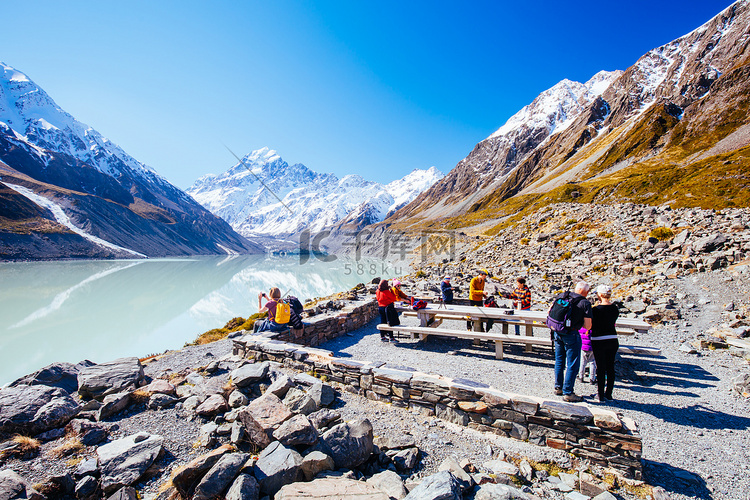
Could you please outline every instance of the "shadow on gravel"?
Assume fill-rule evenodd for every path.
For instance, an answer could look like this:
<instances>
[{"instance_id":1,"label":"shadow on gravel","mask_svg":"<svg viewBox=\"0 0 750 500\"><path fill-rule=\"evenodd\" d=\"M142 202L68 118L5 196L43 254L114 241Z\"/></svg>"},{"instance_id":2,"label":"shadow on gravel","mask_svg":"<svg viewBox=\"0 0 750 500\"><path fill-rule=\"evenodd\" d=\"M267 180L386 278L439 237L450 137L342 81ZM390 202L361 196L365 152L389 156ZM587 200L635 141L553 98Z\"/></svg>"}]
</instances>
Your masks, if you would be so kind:
<instances>
[{"instance_id":1,"label":"shadow on gravel","mask_svg":"<svg viewBox=\"0 0 750 500\"><path fill-rule=\"evenodd\" d=\"M643 464L644 480L649 484L653 486L659 486L668 491L700 499L712 499L713 497L704 480L698 475L684 469L678 468L668 464L644 459Z\"/></svg>"}]
</instances>

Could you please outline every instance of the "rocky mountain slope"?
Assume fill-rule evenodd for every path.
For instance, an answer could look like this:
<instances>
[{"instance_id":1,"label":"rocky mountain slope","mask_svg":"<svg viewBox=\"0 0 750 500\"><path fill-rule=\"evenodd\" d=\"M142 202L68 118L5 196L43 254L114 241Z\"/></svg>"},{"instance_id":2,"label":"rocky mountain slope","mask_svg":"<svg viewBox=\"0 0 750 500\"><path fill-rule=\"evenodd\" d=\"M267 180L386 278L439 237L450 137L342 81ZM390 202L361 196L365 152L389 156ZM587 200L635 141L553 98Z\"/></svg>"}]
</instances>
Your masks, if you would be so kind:
<instances>
[{"instance_id":1,"label":"rocky mountain slope","mask_svg":"<svg viewBox=\"0 0 750 500\"><path fill-rule=\"evenodd\" d=\"M750 72L750 1L740 0L694 31L646 54L624 72L600 73L584 85L564 80L544 93L481 143L444 178L387 221L403 225L464 227L518 212L528 206L571 200L603 202L635 201L641 203L718 208L750 205L750 160L747 149L750 144L749 92Z\"/></svg>"},{"instance_id":2,"label":"rocky mountain slope","mask_svg":"<svg viewBox=\"0 0 750 500\"><path fill-rule=\"evenodd\" d=\"M78 121L59 107L48 94L24 74L0 62L0 208L0 257L14 259L157 256L262 252L261 248L235 233L225 222L210 213L151 169L133 158L95 130Z\"/></svg>"},{"instance_id":3,"label":"rocky mountain slope","mask_svg":"<svg viewBox=\"0 0 750 500\"><path fill-rule=\"evenodd\" d=\"M362 225L379 222L405 205L443 176L435 167L425 170L416 169L403 178L385 185L365 179L358 175L348 175L340 179L334 175L316 173L302 164L289 165L275 151L264 148L247 155L237 164L222 174L204 176L187 189L187 193L209 210L230 223L233 228L245 236L286 236L298 233L304 229L316 232L333 225L344 219L355 220Z\"/></svg>"}]
</instances>

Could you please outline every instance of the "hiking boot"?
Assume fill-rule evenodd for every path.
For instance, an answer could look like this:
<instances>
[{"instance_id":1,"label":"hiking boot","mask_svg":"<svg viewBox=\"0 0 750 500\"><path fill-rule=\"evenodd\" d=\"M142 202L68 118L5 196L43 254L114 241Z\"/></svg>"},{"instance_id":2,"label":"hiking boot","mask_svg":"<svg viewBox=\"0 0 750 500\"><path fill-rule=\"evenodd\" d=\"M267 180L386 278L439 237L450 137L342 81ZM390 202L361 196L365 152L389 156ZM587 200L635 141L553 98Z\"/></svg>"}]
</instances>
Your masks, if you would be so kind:
<instances>
[{"instance_id":1,"label":"hiking boot","mask_svg":"<svg viewBox=\"0 0 750 500\"><path fill-rule=\"evenodd\" d=\"M390 338L389 340L391 343L398 344L399 342L398 340L394 338Z\"/></svg>"},{"instance_id":2,"label":"hiking boot","mask_svg":"<svg viewBox=\"0 0 750 500\"><path fill-rule=\"evenodd\" d=\"M563 392L561 388L555 388L554 390L554 394L560 396L558 395L563 395Z\"/></svg>"},{"instance_id":3,"label":"hiking boot","mask_svg":"<svg viewBox=\"0 0 750 500\"><path fill-rule=\"evenodd\" d=\"M582 397L575 394L576 393L572 393L563 396L563 400L567 402L579 402L584 401Z\"/></svg>"},{"instance_id":4,"label":"hiking boot","mask_svg":"<svg viewBox=\"0 0 750 500\"><path fill-rule=\"evenodd\" d=\"M605 394L604 397L606 400L610 401L614 401L613 397L611 396L613 395L609 395Z\"/></svg>"},{"instance_id":5,"label":"hiking boot","mask_svg":"<svg viewBox=\"0 0 750 500\"><path fill-rule=\"evenodd\" d=\"M388 342L388 338L386 337L381 337L381 342Z\"/></svg>"},{"instance_id":6,"label":"hiking boot","mask_svg":"<svg viewBox=\"0 0 750 500\"><path fill-rule=\"evenodd\" d=\"M596 379L592 379L591 381L590 379L590 383L591 385L595 385L597 384L597 380Z\"/></svg>"}]
</instances>

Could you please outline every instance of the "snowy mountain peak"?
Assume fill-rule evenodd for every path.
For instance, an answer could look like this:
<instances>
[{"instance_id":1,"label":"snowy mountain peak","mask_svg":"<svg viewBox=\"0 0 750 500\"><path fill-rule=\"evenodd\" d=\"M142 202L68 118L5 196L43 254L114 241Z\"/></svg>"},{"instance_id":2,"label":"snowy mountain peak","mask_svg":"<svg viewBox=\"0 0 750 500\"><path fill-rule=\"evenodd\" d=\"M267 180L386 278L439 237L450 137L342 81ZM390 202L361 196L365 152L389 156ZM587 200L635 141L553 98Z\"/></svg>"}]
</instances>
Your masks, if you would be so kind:
<instances>
[{"instance_id":1,"label":"snowy mountain peak","mask_svg":"<svg viewBox=\"0 0 750 500\"><path fill-rule=\"evenodd\" d=\"M316 231L331 226L355 213L364 214L366 223L377 222L410 201L440 178L442 174L434 167L428 170L416 169L405 177L385 185L366 180L357 174L351 174L339 179L334 175L314 172L302 164L289 165L274 150L262 148L245 156L242 161L222 174L203 176L186 191L197 201L209 210L225 220L241 234L252 236L260 235L267 236L293 234L305 229Z\"/></svg>"},{"instance_id":2,"label":"snowy mountain peak","mask_svg":"<svg viewBox=\"0 0 750 500\"><path fill-rule=\"evenodd\" d=\"M148 180L162 185L168 183L149 167L134 159L118 146L87 125L80 122L59 107L48 94L23 73L0 61L0 128L11 129L17 138L46 150L62 152L92 166L98 170L110 176L117 177L128 169Z\"/></svg>"},{"instance_id":3,"label":"snowy mountain peak","mask_svg":"<svg viewBox=\"0 0 750 500\"><path fill-rule=\"evenodd\" d=\"M525 129L545 129L549 135L564 130L585 107L622 75L621 71L608 72L600 71L584 84L566 79L559 82L543 92L530 104L524 107L509 119L504 125L488 138L493 138L511 135Z\"/></svg>"}]
</instances>

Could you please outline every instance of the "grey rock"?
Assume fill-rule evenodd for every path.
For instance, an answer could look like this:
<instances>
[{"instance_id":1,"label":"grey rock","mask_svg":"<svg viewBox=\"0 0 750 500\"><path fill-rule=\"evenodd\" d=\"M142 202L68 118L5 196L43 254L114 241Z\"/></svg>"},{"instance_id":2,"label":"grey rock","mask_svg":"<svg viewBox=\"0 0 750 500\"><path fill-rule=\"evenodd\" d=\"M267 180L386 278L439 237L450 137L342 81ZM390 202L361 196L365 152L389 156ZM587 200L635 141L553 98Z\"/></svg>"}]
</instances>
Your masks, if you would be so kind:
<instances>
[{"instance_id":1,"label":"grey rock","mask_svg":"<svg viewBox=\"0 0 750 500\"><path fill-rule=\"evenodd\" d=\"M418 448L409 448L402 450L389 450L386 454L391 460L398 471L402 472L411 470L415 468L417 464L419 453Z\"/></svg>"},{"instance_id":2,"label":"grey rock","mask_svg":"<svg viewBox=\"0 0 750 500\"><path fill-rule=\"evenodd\" d=\"M108 434L108 430L103 425L86 420L78 419L74 419L68 424L67 429L78 437L82 444L86 446L91 446L99 444L107 438Z\"/></svg>"},{"instance_id":3,"label":"grey rock","mask_svg":"<svg viewBox=\"0 0 750 500\"><path fill-rule=\"evenodd\" d=\"M273 432L273 437L286 446L307 445L313 445L318 439L318 432L305 415L295 415L295 416L281 424L281 426Z\"/></svg>"},{"instance_id":4,"label":"grey rock","mask_svg":"<svg viewBox=\"0 0 750 500\"><path fill-rule=\"evenodd\" d=\"M315 384L307 390L307 393L316 404L318 408L322 407L326 407L330 405L334 402L336 395L334 390L330 385L320 382Z\"/></svg>"},{"instance_id":5,"label":"grey rock","mask_svg":"<svg viewBox=\"0 0 750 500\"><path fill-rule=\"evenodd\" d=\"M328 455L319 451L314 451L309 453L304 457L301 465L301 469L304 476L305 480L311 480L321 472L323 471L332 470L335 468L335 464L332 458Z\"/></svg>"},{"instance_id":6,"label":"grey rock","mask_svg":"<svg viewBox=\"0 0 750 500\"><path fill-rule=\"evenodd\" d=\"M463 499L460 483L450 471L441 471L426 478L405 497L406 500L461 500Z\"/></svg>"},{"instance_id":7,"label":"grey rock","mask_svg":"<svg viewBox=\"0 0 750 500\"><path fill-rule=\"evenodd\" d=\"M224 455L232 451L231 445L224 445L194 459L176 472L172 478L172 483L176 489L183 498L189 497L192 493L195 486L199 481L220 459Z\"/></svg>"},{"instance_id":8,"label":"grey rock","mask_svg":"<svg viewBox=\"0 0 750 500\"><path fill-rule=\"evenodd\" d=\"M496 474L503 474L513 476L519 475L519 469L514 464L507 462L503 460L491 460L484 463L484 467L490 470Z\"/></svg>"},{"instance_id":9,"label":"grey rock","mask_svg":"<svg viewBox=\"0 0 750 500\"><path fill-rule=\"evenodd\" d=\"M100 400L107 395L125 391L132 391L144 384L144 373L142 365L137 357L128 357L84 368L78 374L78 394L85 399L96 399Z\"/></svg>"},{"instance_id":10,"label":"grey rock","mask_svg":"<svg viewBox=\"0 0 750 500\"><path fill-rule=\"evenodd\" d=\"M65 435L65 428L56 428L58 429L53 429L42 433L37 435L36 438L42 441L52 441L60 438Z\"/></svg>"},{"instance_id":11,"label":"grey rock","mask_svg":"<svg viewBox=\"0 0 750 500\"><path fill-rule=\"evenodd\" d=\"M294 384L290 378L285 374L281 374L274 380L268 388L266 392L270 392L276 395L277 397L282 398L285 396L289 389L293 388Z\"/></svg>"},{"instance_id":12,"label":"grey rock","mask_svg":"<svg viewBox=\"0 0 750 500\"><path fill-rule=\"evenodd\" d=\"M607 491L605 491L595 496L592 500L617 500L617 499L614 495ZM659 500L659 499L655 494L654 497L655 500ZM666 495L664 498L667 499Z\"/></svg>"},{"instance_id":13,"label":"grey rock","mask_svg":"<svg viewBox=\"0 0 750 500\"><path fill-rule=\"evenodd\" d=\"M163 437L156 435L151 435L141 432L98 447L96 451L101 472L101 482L103 491L107 494L111 494L122 486L128 486L134 484L163 451Z\"/></svg>"},{"instance_id":14,"label":"grey rock","mask_svg":"<svg viewBox=\"0 0 750 500\"><path fill-rule=\"evenodd\" d=\"M383 436L376 438L374 442L381 450L402 449L410 448L416 446L416 441L414 436L406 434L400 434L395 436Z\"/></svg>"},{"instance_id":15,"label":"grey rock","mask_svg":"<svg viewBox=\"0 0 750 500\"><path fill-rule=\"evenodd\" d=\"M462 490L467 490L475 485L474 478L465 471L454 457L449 457L443 460L438 468L438 471L446 470L451 472L454 476L460 482Z\"/></svg>"},{"instance_id":16,"label":"grey rock","mask_svg":"<svg viewBox=\"0 0 750 500\"><path fill-rule=\"evenodd\" d=\"M237 408L248 405L249 399L243 393L238 390L235 390L229 395L228 402L230 408Z\"/></svg>"},{"instance_id":17,"label":"grey rock","mask_svg":"<svg viewBox=\"0 0 750 500\"><path fill-rule=\"evenodd\" d=\"M99 477L99 472L97 459L94 457L85 460L80 463L76 469L73 474L74 479L79 480L86 476L92 476Z\"/></svg>"},{"instance_id":18,"label":"grey rock","mask_svg":"<svg viewBox=\"0 0 750 500\"><path fill-rule=\"evenodd\" d=\"M108 498L108 500L138 500L138 495L135 489L129 486L121 488Z\"/></svg>"},{"instance_id":19,"label":"grey rock","mask_svg":"<svg viewBox=\"0 0 750 500\"><path fill-rule=\"evenodd\" d=\"M42 385L59 388L71 394L77 391L78 387L78 374L81 369L93 365L93 362L86 360L74 365L74 364L63 362L54 363L47 366L30 375L18 379L10 384L10 387L36 385Z\"/></svg>"},{"instance_id":20,"label":"grey rock","mask_svg":"<svg viewBox=\"0 0 750 500\"><path fill-rule=\"evenodd\" d=\"M267 429L254 417L252 409L247 406L239 411L237 418L237 421L242 427L245 440L261 449L266 448L271 442L269 431L271 428Z\"/></svg>"},{"instance_id":21,"label":"grey rock","mask_svg":"<svg viewBox=\"0 0 750 500\"><path fill-rule=\"evenodd\" d=\"M260 455L254 467L254 474L260 485L261 492L270 496L274 495L280 490L282 486L293 483L299 480L301 475L301 465L303 460L300 454L277 441L275 441L268 446Z\"/></svg>"},{"instance_id":22,"label":"grey rock","mask_svg":"<svg viewBox=\"0 0 750 500\"><path fill-rule=\"evenodd\" d=\"M700 253L710 252L716 249L725 243L727 239L722 233L716 233L697 240L692 245L694 250Z\"/></svg>"},{"instance_id":23,"label":"grey rock","mask_svg":"<svg viewBox=\"0 0 750 500\"><path fill-rule=\"evenodd\" d=\"M541 408L545 410L551 414L553 418L573 422L579 424L587 424L593 422L593 415L587 407L568 403L553 401L546 401L542 404Z\"/></svg>"},{"instance_id":24,"label":"grey rock","mask_svg":"<svg viewBox=\"0 0 750 500\"><path fill-rule=\"evenodd\" d=\"M319 430L329 427L336 424L340 423L341 419L341 415L339 412L325 408L324 408L307 416L314 427Z\"/></svg>"},{"instance_id":25,"label":"grey rock","mask_svg":"<svg viewBox=\"0 0 750 500\"><path fill-rule=\"evenodd\" d=\"M98 489L98 480L91 476L86 476L79 480L76 484L74 491L76 498L83 500L93 498Z\"/></svg>"},{"instance_id":26,"label":"grey rock","mask_svg":"<svg viewBox=\"0 0 750 500\"><path fill-rule=\"evenodd\" d=\"M254 383L261 381L267 377L270 365L267 361L262 363L254 363L246 364L236 369L231 372L231 379L235 386L240 388L249 386Z\"/></svg>"},{"instance_id":27,"label":"grey rock","mask_svg":"<svg viewBox=\"0 0 750 500\"><path fill-rule=\"evenodd\" d=\"M200 427L199 432L199 442L200 446L207 448L211 447L216 441L216 434L218 429L218 425L214 422L208 422Z\"/></svg>"},{"instance_id":28,"label":"grey rock","mask_svg":"<svg viewBox=\"0 0 750 500\"><path fill-rule=\"evenodd\" d=\"M255 477L249 474L241 473L235 480L227 492L224 500L258 500L260 493L259 485Z\"/></svg>"},{"instance_id":29,"label":"grey rock","mask_svg":"<svg viewBox=\"0 0 750 500\"><path fill-rule=\"evenodd\" d=\"M284 398L283 403L294 413L306 415L313 413L318 410L318 407L314 400L305 392L295 388L289 390Z\"/></svg>"},{"instance_id":30,"label":"grey rock","mask_svg":"<svg viewBox=\"0 0 750 500\"><path fill-rule=\"evenodd\" d=\"M102 405L99 409L97 415L97 420L100 421L104 420L124 410L130 405L131 401L130 392L120 392L116 393L108 394L103 398Z\"/></svg>"},{"instance_id":31,"label":"grey rock","mask_svg":"<svg viewBox=\"0 0 750 500\"><path fill-rule=\"evenodd\" d=\"M698 351L695 347L690 344L686 342L680 345L679 349L680 351L689 354L696 354L699 352Z\"/></svg>"},{"instance_id":32,"label":"grey rock","mask_svg":"<svg viewBox=\"0 0 750 500\"><path fill-rule=\"evenodd\" d=\"M183 403L183 409L189 414L194 412L196 408L200 405L202 401L201 397L193 395L187 398ZM179 386L178 388L177 394L180 395Z\"/></svg>"},{"instance_id":33,"label":"grey rock","mask_svg":"<svg viewBox=\"0 0 750 500\"><path fill-rule=\"evenodd\" d=\"M532 481L534 471L527 459L523 459L518 466L520 475L523 478L528 482Z\"/></svg>"},{"instance_id":34,"label":"grey rock","mask_svg":"<svg viewBox=\"0 0 750 500\"><path fill-rule=\"evenodd\" d=\"M323 434L321 440L325 448L334 460L337 468L353 469L365 462L371 454L373 449L373 428L368 419L359 419L351 422L343 423L335 426Z\"/></svg>"},{"instance_id":35,"label":"grey rock","mask_svg":"<svg viewBox=\"0 0 750 500\"><path fill-rule=\"evenodd\" d=\"M176 398L167 394L155 393L150 396L148 403L148 408L156 410L164 409L173 407L179 400Z\"/></svg>"},{"instance_id":36,"label":"grey rock","mask_svg":"<svg viewBox=\"0 0 750 500\"><path fill-rule=\"evenodd\" d=\"M474 498L474 500L536 500L538 497L530 495L510 485L488 483L482 485L477 488Z\"/></svg>"},{"instance_id":37,"label":"grey rock","mask_svg":"<svg viewBox=\"0 0 750 500\"><path fill-rule=\"evenodd\" d=\"M7 433L19 433L27 435L34 435L66 425L69 421L79 413L81 407L68 393L59 388L42 385L11 387L0 390L0 432Z\"/></svg>"},{"instance_id":38,"label":"grey rock","mask_svg":"<svg viewBox=\"0 0 750 500\"><path fill-rule=\"evenodd\" d=\"M217 462L205 475L196 487L193 497L194 500L209 500L220 498L225 491L229 488L250 456L244 453L229 453L222 456Z\"/></svg>"},{"instance_id":39,"label":"grey rock","mask_svg":"<svg viewBox=\"0 0 750 500\"><path fill-rule=\"evenodd\" d=\"M318 477L310 482L298 482L284 486L273 499L275 500L329 499L364 500L390 500L387 495L368 483L341 476Z\"/></svg>"},{"instance_id":40,"label":"grey rock","mask_svg":"<svg viewBox=\"0 0 750 500\"><path fill-rule=\"evenodd\" d=\"M214 394L209 397L195 409L195 413L200 416L208 418L213 418L216 414L225 412L228 408L228 406L223 396L219 394Z\"/></svg>"},{"instance_id":41,"label":"grey rock","mask_svg":"<svg viewBox=\"0 0 750 500\"><path fill-rule=\"evenodd\" d=\"M376 474L366 480L367 483L373 485L379 490L388 495L392 499L401 500L407 496L408 492L401 477L397 473L387 470Z\"/></svg>"},{"instance_id":42,"label":"grey rock","mask_svg":"<svg viewBox=\"0 0 750 500\"><path fill-rule=\"evenodd\" d=\"M0 499L4 499L12 500L17 499L40 500L45 499L42 495L32 487L32 485L16 472L10 469L0 470ZM56 388L56 390L61 390Z\"/></svg>"}]
</instances>

